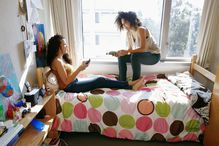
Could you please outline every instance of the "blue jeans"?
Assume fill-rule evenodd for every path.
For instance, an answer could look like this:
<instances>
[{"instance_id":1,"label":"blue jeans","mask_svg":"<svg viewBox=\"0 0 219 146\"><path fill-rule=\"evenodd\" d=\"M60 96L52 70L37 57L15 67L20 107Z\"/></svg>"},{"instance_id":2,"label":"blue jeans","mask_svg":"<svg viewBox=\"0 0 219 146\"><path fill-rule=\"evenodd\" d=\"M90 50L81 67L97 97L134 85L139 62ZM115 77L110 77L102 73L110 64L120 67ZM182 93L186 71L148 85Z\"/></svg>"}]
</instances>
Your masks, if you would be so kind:
<instances>
[{"instance_id":1,"label":"blue jeans","mask_svg":"<svg viewBox=\"0 0 219 146\"><path fill-rule=\"evenodd\" d=\"M109 88L126 89L132 89L132 86L129 85L127 81L121 81L113 80L102 77L99 77L95 78L89 79L78 81L78 79L76 79L69 84L64 90L64 91L69 92L74 92L78 93L81 92L85 92L98 88Z\"/></svg>"},{"instance_id":2,"label":"blue jeans","mask_svg":"<svg viewBox=\"0 0 219 146\"><path fill-rule=\"evenodd\" d=\"M119 72L119 80L124 81L126 81L127 66L126 64L127 62L131 62L132 69L133 73L132 80L136 80L140 78L141 70L141 64L148 65L153 65L157 63L160 59L160 54L153 54L149 52L146 52L142 53L138 53L122 56L118 58Z\"/></svg>"}]
</instances>

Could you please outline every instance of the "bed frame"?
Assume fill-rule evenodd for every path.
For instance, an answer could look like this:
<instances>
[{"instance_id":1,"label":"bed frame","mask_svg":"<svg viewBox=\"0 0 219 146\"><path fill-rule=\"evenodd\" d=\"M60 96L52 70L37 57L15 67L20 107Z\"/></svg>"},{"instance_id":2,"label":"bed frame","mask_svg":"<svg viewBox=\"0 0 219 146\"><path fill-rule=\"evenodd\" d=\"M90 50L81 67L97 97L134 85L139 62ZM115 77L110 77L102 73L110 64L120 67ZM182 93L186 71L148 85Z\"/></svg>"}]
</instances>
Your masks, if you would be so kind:
<instances>
[{"instance_id":1,"label":"bed frame","mask_svg":"<svg viewBox=\"0 0 219 146\"><path fill-rule=\"evenodd\" d=\"M217 135L218 135L219 131L219 66L217 67L217 71L215 75L203 68L197 64L196 63L197 56L195 54L192 58L190 69L191 74L194 75L195 71L199 72L201 74L208 79L214 83L212 98L210 106L210 116L209 123L205 132L204 137L204 146L219 146L219 139Z\"/></svg>"},{"instance_id":2,"label":"bed frame","mask_svg":"<svg viewBox=\"0 0 219 146\"><path fill-rule=\"evenodd\" d=\"M217 67L217 71L215 75L210 72L197 64L196 63L197 56L195 55L193 55L191 62L190 69L190 73L193 75L197 72L204 76L206 78L213 82L214 85L213 90L212 98L210 108L210 116L209 123L205 132L204 137L204 146L219 146L219 139L217 135L218 135L219 131L219 66ZM39 87L42 87L43 83L43 68L37 68L37 75L38 83ZM52 109L55 109L55 104L54 102L54 108Z\"/></svg>"}]
</instances>

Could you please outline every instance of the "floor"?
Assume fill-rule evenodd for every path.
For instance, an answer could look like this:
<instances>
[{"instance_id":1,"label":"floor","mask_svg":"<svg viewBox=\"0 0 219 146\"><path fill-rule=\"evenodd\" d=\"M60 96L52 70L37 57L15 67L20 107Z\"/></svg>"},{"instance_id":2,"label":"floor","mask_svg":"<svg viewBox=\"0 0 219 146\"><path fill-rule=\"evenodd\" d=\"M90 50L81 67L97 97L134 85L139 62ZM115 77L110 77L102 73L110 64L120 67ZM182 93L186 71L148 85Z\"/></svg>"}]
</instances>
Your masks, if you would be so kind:
<instances>
[{"instance_id":1,"label":"floor","mask_svg":"<svg viewBox=\"0 0 219 146\"><path fill-rule=\"evenodd\" d=\"M190 142L174 143L168 143L154 142L138 141L134 141L118 139L114 139L103 136L96 133L68 133L62 132L60 136L61 140L61 146L105 146L103 145L108 146L203 146L203 144L194 142Z\"/></svg>"}]
</instances>

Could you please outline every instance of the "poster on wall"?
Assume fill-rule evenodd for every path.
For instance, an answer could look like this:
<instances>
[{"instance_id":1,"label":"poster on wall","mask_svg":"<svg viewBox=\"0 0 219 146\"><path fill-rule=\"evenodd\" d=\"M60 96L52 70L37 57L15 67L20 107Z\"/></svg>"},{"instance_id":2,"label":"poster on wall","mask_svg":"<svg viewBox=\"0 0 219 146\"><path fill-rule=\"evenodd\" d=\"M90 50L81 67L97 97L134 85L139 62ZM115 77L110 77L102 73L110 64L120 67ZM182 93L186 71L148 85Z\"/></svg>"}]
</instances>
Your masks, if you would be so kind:
<instances>
[{"instance_id":1,"label":"poster on wall","mask_svg":"<svg viewBox=\"0 0 219 146\"><path fill-rule=\"evenodd\" d=\"M4 121L5 120L5 116L4 114L7 110L9 102L10 103L16 104L16 102L23 98L19 85L15 71L9 54L0 54L0 60L4 63L0 63L0 121Z\"/></svg>"},{"instance_id":2,"label":"poster on wall","mask_svg":"<svg viewBox=\"0 0 219 146\"><path fill-rule=\"evenodd\" d=\"M1 62L5 62L4 63L0 63L0 73L1 77L2 75L7 77L10 81L13 86L15 92L16 91L17 93L21 93L19 86L19 84L17 78L12 62L9 54L0 54L0 58Z\"/></svg>"},{"instance_id":3,"label":"poster on wall","mask_svg":"<svg viewBox=\"0 0 219 146\"><path fill-rule=\"evenodd\" d=\"M36 63L37 67L45 67L46 65L46 44L45 40L44 25L42 24L33 24L32 27L34 35L34 45L36 45Z\"/></svg>"}]
</instances>

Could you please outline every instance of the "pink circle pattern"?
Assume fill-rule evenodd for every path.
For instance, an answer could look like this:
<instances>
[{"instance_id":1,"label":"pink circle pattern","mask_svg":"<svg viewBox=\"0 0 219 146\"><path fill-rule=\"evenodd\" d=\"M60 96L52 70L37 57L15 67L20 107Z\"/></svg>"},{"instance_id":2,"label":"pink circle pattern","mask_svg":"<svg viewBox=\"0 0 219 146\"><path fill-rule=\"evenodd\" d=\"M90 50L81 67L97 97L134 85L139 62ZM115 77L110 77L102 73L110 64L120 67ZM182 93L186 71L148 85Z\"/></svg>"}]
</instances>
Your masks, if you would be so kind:
<instances>
[{"instance_id":1,"label":"pink circle pattern","mask_svg":"<svg viewBox=\"0 0 219 146\"><path fill-rule=\"evenodd\" d=\"M74 115L78 118L81 119L85 119L87 116L87 111L86 106L82 103L77 103L79 104L75 105L74 111Z\"/></svg>"},{"instance_id":2,"label":"pink circle pattern","mask_svg":"<svg viewBox=\"0 0 219 146\"><path fill-rule=\"evenodd\" d=\"M154 122L154 127L155 131L157 131L159 133L166 133L167 132L169 127L167 121L163 118L157 118Z\"/></svg>"},{"instance_id":3,"label":"pink circle pattern","mask_svg":"<svg viewBox=\"0 0 219 146\"><path fill-rule=\"evenodd\" d=\"M134 139L134 138L133 134L128 130L124 129L119 132L119 136L117 137L124 139L130 139L130 140Z\"/></svg>"},{"instance_id":4,"label":"pink circle pattern","mask_svg":"<svg viewBox=\"0 0 219 146\"><path fill-rule=\"evenodd\" d=\"M101 121L101 117L102 117L100 112L94 108L90 108L88 111L88 118L90 119L91 123L97 123Z\"/></svg>"},{"instance_id":5,"label":"pink circle pattern","mask_svg":"<svg viewBox=\"0 0 219 146\"><path fill-rule=\"evenodd\" d=\"M125 99L122 99L121 104L120 102L121 109L124 113L133 114L135 112L136 108L136 103L130 102Z\"/></svg>"},{"instance_id":6,"label":"pink circle pattern","mask_svg":"<svg viewBox=\"0 0 219 146\"><path fill-rule=\"evenodd\" d=\"M137 129L138 129L143 132L145 132L151 128L152 126L152 122L151 118L147 117L141 117L137 119L136 124Z\"/></svg>"},{"instance_id":7,"label":"pink circle pattern","mask_svg":"<svg viewBox=\"0 0 219 146\"><path fill-rule=\"evenodd\" d=\"M117 134L115 129L110 127L109 127L105 129L104 129L102 133L103 135L113 138L115 138Z\"/></svg>"},{"instance_id":8,"label":"pink circle pattern","mask_svg":"<svg viewBox=\"0 0 219 146\"><path fill-rule=\"evenodd\" d=\"M115 90L108 90L110 91L106 91L106 95L107 94L111 96L117 96L121 93L119 91Z\"/></svg>"},{"instance_id":9,"label":"pink circle pattern","mask_svg":"<svg viewBox=\"0 0 219 146\"><path fill-rule=\"evenodd\" d=\"M74 129L73 128L72 124L70 120L66 120L66 119L62 122L61 127L62 131L70 132Z\"/></svg>"}]
</instances>

